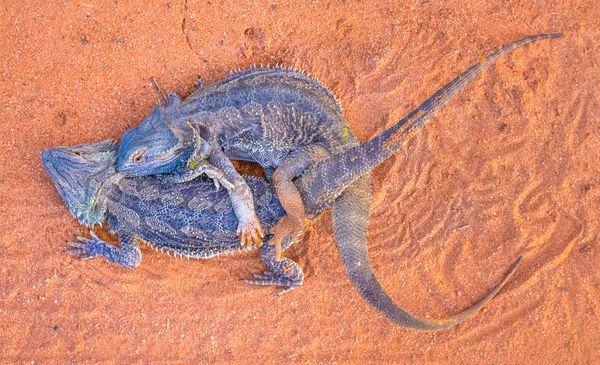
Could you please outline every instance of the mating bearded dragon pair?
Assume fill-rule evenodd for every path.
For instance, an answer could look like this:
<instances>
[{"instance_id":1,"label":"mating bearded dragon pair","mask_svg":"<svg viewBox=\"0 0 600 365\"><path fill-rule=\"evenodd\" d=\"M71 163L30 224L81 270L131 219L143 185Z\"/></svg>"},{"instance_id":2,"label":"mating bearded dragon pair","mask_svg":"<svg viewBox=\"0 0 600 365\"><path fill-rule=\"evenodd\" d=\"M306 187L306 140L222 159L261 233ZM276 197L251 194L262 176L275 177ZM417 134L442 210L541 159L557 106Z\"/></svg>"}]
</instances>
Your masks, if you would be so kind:
<instances>
[{"instance_id":1,"label":"mating bearded dragon pair","mask_svg":"<svg viewBox=\"0 0 600 365\"><path fill-rule=\"evenodd\" d=\"M302 230L304 219L314 217L328 207L332 207L334 231L339 251L351 281L365 299L390 319L400 325L423 330L446 328L458 324L473 314L498 292L521 262L520 256L508 272L485 297L468 309L453 317L436 321L417 318L397 306L380 285L374 275L367 252L367 228L370 205L370 174L372 169L401 148L414 130L418 129L484 68L504 53L540 39L560 37L558 34L545 34L523 39L506 46L490 56L483 63L474 65L434 94L400 121L369 141L359 143L350 132L336 98L319 82L296 71L285 69L254 69L237 73L211 85L202 85L182 102L175 94L166 98L136 127L126 132L118 145L109 141L94 144L48 149L42 155L42 160L53 182L73 215L83 224L94 226L108 219L109 229L119 236L120 248L98 238L92 230L92 239L79 237L79 242L71 243L71 253L87 258L101 256L113 262L134 268L142 261L137 239L169 252L186 257L207 258L257 245L265 238L268 244L261 246L261 257L269 269L246 283L283 286L289 289L300 286L304 278L302 270L295 262L281 256L281 252L295 241ZM260 163L268 179L242 176L235 171L230 158Z\"/></svg>"}]
</instances>

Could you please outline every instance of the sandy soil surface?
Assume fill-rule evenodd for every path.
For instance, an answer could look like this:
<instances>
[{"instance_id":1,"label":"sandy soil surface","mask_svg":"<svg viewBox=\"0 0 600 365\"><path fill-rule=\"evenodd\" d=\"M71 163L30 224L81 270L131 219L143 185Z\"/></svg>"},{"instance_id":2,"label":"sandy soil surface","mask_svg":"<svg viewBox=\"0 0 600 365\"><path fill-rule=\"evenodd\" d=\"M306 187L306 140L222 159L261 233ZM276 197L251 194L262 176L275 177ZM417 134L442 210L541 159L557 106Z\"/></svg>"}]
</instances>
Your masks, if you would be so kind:
<instances>
[{"instance_id":1,"label":"sandy soil surface","mask_svg":"<svg viewBox=\"0 0 600 365\"><path fill-rule=\"evenodd\" d=\"M1 362L184 361L374 361L476 363L598 363L600 351L595 343L600 335L599 218L600 195L598 89L600 82L600 6L594 1L499 2L475 1L368 1L304 2L252 1L249 7L224 1L107 1L101 4L90 0L57 2L3 1L0 5L1 122L0 127L0 354ZM434 318L455 313L474 303L498 280L517 256L524 253L524 263L506 288L474 318L451 330L421 333L395 326L366 304L354 290L343 271L333 237L329 212L307 226L304 241L288 252L307 272L304 287L279 297L273 288L246 287L240 280L264 268L254 253L202 261L178 260L143 247L143 263L133 272L101 260L81 261L64 254L66 242L86 232L70 215L41 166L40 151L51 146L85 143L118 136L148 113L157 97L148 79L153 76L166 91L189 95L198 76L209 83L253 64L280 64L304 69L317 77L340 97L351 130L363 140L374 136L463 70L505 44L528 35L564 31L563 39L538 42L501 59L466 89L399 153L374 171L369 247L378 277L397 302L419 316Z\"/></svg>"}]
</instances>

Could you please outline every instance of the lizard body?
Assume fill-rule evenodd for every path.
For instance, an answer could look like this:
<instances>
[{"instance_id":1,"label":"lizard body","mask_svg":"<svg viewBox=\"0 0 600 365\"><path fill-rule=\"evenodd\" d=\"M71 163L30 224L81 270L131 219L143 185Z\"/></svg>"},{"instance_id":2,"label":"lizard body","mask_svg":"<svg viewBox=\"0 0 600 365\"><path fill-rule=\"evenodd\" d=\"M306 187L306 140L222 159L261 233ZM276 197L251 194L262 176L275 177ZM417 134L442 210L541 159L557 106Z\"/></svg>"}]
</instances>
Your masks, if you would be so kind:
<instances>
[{"instance_id":1,"label":"lizard body","mask_svg":"<svg viewBox=\"0 0 600 365\"><path fill-rule=\"evenodd\" d=\"M280 253L281 241L288 235L295 237L302 231L304 215L304 202L293 180L304 172L306 168L348 148L357 148L357 141L348 128L341 107L333 94L317 80L291 69L272 69L258 68L234 73L221 81L202 86L182 102L174 93L163 108L159 105L140 125L126 132L120 145L117 164L117 171L133 176L141 176L167 172L179 176L178 181L193 179L211 165L218 171L211 176L223 176L222 182L228 189L239 219L238 229L243 247L259 243L263 233L254 211L255 206L247 185L233 167L229 158L258 162L273 180L277 194L287 214L271 229L275 236L272 241ZM540 35L516 42L500 50L481 64L475 65L458 78L459 84L440 90L441 94L429 99L429 103L409 114L408 119L423 120L445 103L483 68L505 52L538 39L550 37L555 35ZM386 139L385 151L392 151L395 143L403 143L403 137L398 140ZM198 159L204 162L196 168Z\"/></svg>"},{"instance_id":2,"label":"lizard body","mask_svg":"<svg viewBox=\"0 0 600 365\"><path fill-rule=\"evenodd\" d=\"M275 233L274 241L277 247L287 235L298 236L303 226L303 203L293 181L308 165L341 151L345 145L356 145L356 140L348 130L339 104L332 93L316 80L292 69L276 68L257 68L235 73L213 84L202 86L182 102L175 94L170 96L164 106L159 105L137 126L126 132L120 145L116 170L134 177L162 173L172 173L178 182L191 180L204 171L205 163L196 168L197 161L206 160L219 169L217 175L223 175L221 182L228 190L240 220L239 229L243 245L259 242L262 231L254 212L254 203L245 182L235 170L229 159L245 160L259 163L273 178L276 190L287 214L273 229Z\"/></svg>"},{"instance_id":3,"label":"lizard body","mask_svg":"<svg viewBox=\"0 0 600 365\"><path fill-rule=\"evenodd\" d=\"M114 174L115 147L108 143L95 145L53 149L43 153L44 163L57 188L73 214L83 223L90 225L102 223L108 209L116 218L108 220L121 239L121 248L117 249L94 236L92 240L80 238L81 243L73 243L75 252L88 257L103 256L112 261L131 267L138 265L141 259L135 238L148 240L157 246L185 256L202 257L237 250L233 230L237 218L234 213L235 208L226 198L223 192L210 192L201 186L210 182L199 179L183 184L170 184L155 177L141 178L134 183L136 188L124 188L134 195L123 193L123 187L129 186L120 174ZM366 239L370 197L370 170L402 147L410 133L424 124L442 106L486 66L502 54L520 46L544 38L554 38L560 35L549 34L532 37L512 43L490 56L484 63L473 66L437 92L399 122L369 141L346 148L330 157L308 166L294 181L302 197L306 216L312 217L332 205L334 230L339 251L352 283L366 300L393 321L404 326L422 330L446 328L458 324L473 314L501 288L520 263L520 257L501 281L479 302L455 317L437 321L427 321L411 315L397 306L380 285L374 275L367 252ZM249 283L264 285L280 285L294 288L302 283L303 275L299 266L287 258L277 261L273 246L267 245L261 249L261 256L271 271L257 277ZM264 181L249 178L248 183L258 204L258 214L264 227L270 228L284 215L284 209L273 196L273 188ZM131 196L144 200L152 189L160 188L150 196L167 196L151 209L119 203L112 206L106 201L120 200L104 191L113 192L108 186L118 185L117 196ZM192 213L180 213L195 206L208 215L196 220L187 217ZM163 212L165 219L181 219L185 224L181 226L156 218L154 212ZM171 204L169 198L177 204L180 214L161 207ZM202 223L206 219L219 229L212 230ZM141 219L139 211L143 211L155 219ZM140 223L148 233L131 230L140 228ZM284 240L284 247L292 243L291 239ZM209 244L203 242L222 242Z\"/></svg>"},{"instance_id":4,"label":"lizard body","mask_svg":"<svg viewBox=\"0 0 600 365\"><path fill-rule=\"evenodd\" d=\"M42 160L57 189L74 216L83 224L94 226L107 221L109 231L117 235L119 242L118 247L98 238L92 229L90 239L78 236L78 242L70 242L71 252L84 258L103 257L112 262L132 268L137 267L141 261L140 240L164 252L178 256L206 259L227 253L234 253L241 250L236 232L237 220L234 208L224 189L214 189L212 182L205 178L199 178L188 182L173 184L155 176L127 179L115 172L116 145L110 141L70 147L53 148L43 152ZM364 297L379 309L383 304L390 306L385 314L397 323L417 329L436 329L448 327L459 323L471 316L496 294L516 269L520 261L520 257L508 272L481 300L455 317L437 321L419 319L396 306L386 294L373 303L374 295ZM264 274L254 274L254 279L244 281L249 284L285 286L285 291L299 287L303 283L304 273L299 265L286 257L277 260L274 245L264 245L261 249L261 257L268 269ZM244 177L259 205L257 213L262 225L268 229L286 214L276 196L272 183L260 177ZM351 209L357 198L370 201L368 194L360 196L343 193L334 204L334 217L345 211L367 218L368 212ZM372 273L365 272L360 275L351 277L355 285L360 284L368 293L377 294L377 290L383 290ZM310 218L320 213L322 204L306 205ZM346 239L353 236L365 226L357 226L337 238ZM283 241L283 249L289 247L294 241L289 238ZM355 191L369 192L369 188ZM362 265L369 269L368 261ZM389 316L392 312L401 317ZM370 180L357 180L365 183ZM335 219L336 224L342 221Z\"/></svg>"}]
</instances>

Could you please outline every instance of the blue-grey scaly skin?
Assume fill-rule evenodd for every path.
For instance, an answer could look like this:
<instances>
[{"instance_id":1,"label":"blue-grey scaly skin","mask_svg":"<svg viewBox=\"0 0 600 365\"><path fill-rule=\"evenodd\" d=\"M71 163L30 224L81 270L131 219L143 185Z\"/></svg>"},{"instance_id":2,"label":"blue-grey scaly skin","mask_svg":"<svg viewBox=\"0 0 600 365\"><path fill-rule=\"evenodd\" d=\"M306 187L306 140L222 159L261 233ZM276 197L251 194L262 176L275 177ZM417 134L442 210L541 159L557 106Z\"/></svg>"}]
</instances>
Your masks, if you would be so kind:
<instances>
[{"instance_id":1,"label":"blue-grey scaly skin","mask_svg":"<svg viewBox=\"0 0 600 365\"><path fill-rule=\"evenodd\" d=\"M57 189L73 213L77 211L71 207L90 206L95 213L93 217L77 218L83 223L92 226L108 221L108 229L119 237L119 247L98 238L92 229L90 238L78 237L78 242L71 242L69 253L79 255L83 260L101 256L112 262L131 268L137 267L142 259L137 240L142 240L162 252L190 258L209 258L223 254L240 251L236 231L237 219L231 202L223 189L217 190L207 178L174 185L156 176L127 179L114 171L115 147L110 141L96 144L54 148L43 152L42 160ZM357 180L341 195L333 206L334 224L337 239L357 246L351 248L340 246L345 265L363 269L349 271L351 279L368 301L378 309L392 309L403 316L391 316L384 310L385 315L400 325L422 329L434 328L435 322L417 319L395 305L378 284L368 260L361 262L362 255L344 256L347 252L361 252L366 241L370 196L370 177L366 175ZM245 282L250 284L285 286L285 291L299 287L303 283L304 275L300 265L285 257L277 261L273 245L263 245L260 256L267 266L267 271ZM256 199L260 204L257 212L263 225L268 228L277 222L285 213L275 195L273 186L267 180L257 177L245 177ZM464 312L464 319L470 316L497 292L511 275L512 271L481 302ZM294 242L289 238L283 242L284 250ZM96 174L103 176L103 180L95 179Z\"/></svg>"},{"instance_id":2,"label":"blue-grey scaly skin","mask_svg":"<svg viewBox=\"0 0 600 365\"><path fill-rule=\"evenodd\" d=\"M204 171L195 167L201 159L190 158L198 149L209 149L204 155L209 162L218 168L230 186L228 190L240 221L240 230L253 229L255 203L243 180L230 163L230 159L244 160L258 163L266 170L273 170L277 190L285 209L292 215L295 208L296 227L301 227L302 208L293 204L301 200L291 180L301 174L307 166L356 143L345 122L340 105L331 92L315 79L295 70L279 68L257 68L231 74L223 80L201 87L182 102L173 94L163 107L159 106L138 125L124 133L118 154L117 170L132 177L169 173L180 177L177 182L193 178ZM194 143L194 133L198 134L199 143ZM156 113L157 108L161 113L157 119ZM187 160L188 164L182 164L181 160ZM246 241L242 235L242 245Z\"/></svg>"},{"instance_id":3,"label":"blue-grey scaly skin","mask_svg":"<svg viewBox=\"0 0 600 365\"><path fill-rule=\"evenodd\" d=\"M412 133L421 128L432 118L439 109L445 105L474 78L485 68L502 55L517 48L541 39L558 38L562 34L544 34L526 38L512 43L502 48L487 58L483 63L474 65L439 90L395 124L370 140L350 147L338 156L317 163L302 174L302 179L298 179L294 182L302 192L305 205L317 210L322 209L320 205L328 206L355 180L363 175L395 153L404 146Z\"/></svg>"},{"instance_id":4,"label":"blue-grey scaly skin","mask_svg":"<svg viewBox=\"0 0 600 365\"><path fill-rule=\"evenodd\" d=\"M367 224L370 199L370 188L368 179L371 169L404 146L412 131L422 127L444 105L486 67L503 54L526 44L542 39L561 37L561 34L544 34L523 39L507 45L487 58L484 63L474 65L438 91L394 125L370 140L350 148L338 155L318 163L308 169L295 182L301 192L306 207L311 207L317 211L332 204L334 233L339 251L347 272L353 284L365 299L391 320L404 326L420 330L434 330L452 327L464 321L475 313L501 289L520 264L522 257L518 258L501 281L478 302L468 309L453 317L434 321L417 318L398 307L379 284L373 272L367 250Z\"/></svg>"},{"instance_id":5,"label":"blue-grey scaly skin","mask_svg":"<svg viewBox=\"0 0 600 365\"><path fill-rule=\"evenodd\" d=\"M168 173L172 171L184 170L186 165L187 160L190 156L193 148L192 141L185 143L181 142L177 136L167 125L167 120L165 117L165 109L175 108L180 102L179 98L174 94L169 96L166 101L166 105L156 105L152 111L136 126L135 131L129 131L124 134L119 145L121 150L133 150L138 151L142 143L144 154L137 157L145 159L138 162L143 164L148 157L168 153L170 153L170 159L163 160L160 166L156 166L154 170L156 174ZM123 159L117 165L123 165ZM136 174L131 173L133 177Z\"/></svg>"},{"instance_id":6,"label":"blue-grey scaly skin","mask_svg":"<svg viewBox=\"0 0 600 365\"><path fill-rule=\"evenodd\" d=\"M182 152L172 147L180 143L179 137L190 143L193 136L186 123L191 119L204 128L205 140L214 138L229 158L255 162L266 168L278 167L288 155L300 146L319 143L334 153L339 152L346 143L356 141L348 130L339 104L332 93L316 80L298 71L281 68L257 68L234 73L228 77L209 85L204 85L183 101L167 103L162 109L162 118L157 118L151 113L137 126L127 131L123 136L118 154L117 171L133 176L139 176L163 173L164 166L173 155ZM147 151L142 161L131 163L131 158L138 149L151 149ZM183 134L178 137L170 131L173 126L179 127ZM153 126L149 133L148 124Z\"/></svg>"},{"instance_id":7,"label":"blue-grey scaly skin","mask_svg":"<svg viewBox=\"0 0 600 365\"><path fill-rule=\"evenodd\" d=\"M200 179L184 184L168 184L159 178L149 177L130 180L114 173L114 148L105 142L101 144L52 149L45 152L42 157L49 174L71 211L80 221L89 225L101 223L100 213L108 215L110 228L123 237L121 244L128 252L119 254L104 246L108 245L95 237L73 244L74 252L88 257L103 256L112 261L132 267L139 264L139 250L132 237L143 239L164 250L189 257L208 257L239 250L234 230L236 218L233 208L224 193L212 190L210 182ZM509 50L538 39L555 37L559 35L541 35L513 43L491 56L485 64L474 66L440 90L398 123L370 141L331 157L321 163L310 165L295 181L305 202L306 216L311 218L332 204L334 229L339 250L350 279L363 297L395 323L418 330L432 330L454 326L471 316L499 291L519 265L520 257L498 284L481 300L468 309L454 317L436 321L423 320L411 315L397 306L387 294L375 278L368 256L366 244L370 193L370 170L402 146L409 131L422 126L442 106L487 64ZM273 272L258 276L251 283L295 287L301 284L303 276L300 268L290 260L279 264L272 260L273 252L265 245L260 255ZM261 222L267 229L283 215L284 211L274 195L272 186L259 178L246 178L258 203ZM81 206L92 207L85 210L95 212L93 218L81 216ZM89 169L90 175L106 177L104 183L84 175ZM90 160L87 164L80 162L81 158ZM189 206L194 199L199 205ZM73 159L76 163L61 163Z\"/></svg>"},{"instance_id":8,"label":"blue-grey scaly skin","mask_svg":"<svg viewBox=\"0 0 600 365\"><path fill-rule=\"evenodd\" d=\"M132 268L140 264L141 256L137 240L141 240L153 247L169 254L191 258L211 258L222 254L240 252L239 240L236 235L237 217L225 190L215 188L211 180L202 178L189 182L173 184L157 176L126 179L115 171L116 145L108 140L100 143L67 147L52 148L43 152L42 160L57 189L74 216L81 222L91 227L108 221L108 229L119 237L120 248L98 238L92 230L92 239L78 237L78 242L71 242L71 253L81 255L82 258L103 257L112 262ZM302 270L296 263L284 257L278 261L274 261L274 247L265 244L261 249L261 256L270 270L247 282L259 285L277 285L293 288L300 286L304 280ZM256 177L245 177L259 205L257 213L262 224L269 229L285 213L275 196L272 186L266 180ZM83 216L81 206L91 207L95 213L90 216ZM290 239L284 242L284 249L293 244ZM102 179L94 178L101 175Z\"/></svg>"}]
</instances>

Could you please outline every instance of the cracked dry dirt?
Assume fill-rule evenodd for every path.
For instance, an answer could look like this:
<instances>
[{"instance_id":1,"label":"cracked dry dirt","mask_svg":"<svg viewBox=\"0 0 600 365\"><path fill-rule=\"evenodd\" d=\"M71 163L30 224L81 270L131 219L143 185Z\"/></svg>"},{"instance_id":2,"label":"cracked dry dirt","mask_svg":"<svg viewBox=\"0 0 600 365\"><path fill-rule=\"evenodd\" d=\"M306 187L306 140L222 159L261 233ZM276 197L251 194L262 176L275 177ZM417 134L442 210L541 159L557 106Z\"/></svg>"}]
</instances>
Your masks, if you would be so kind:
<instances>
[{"instance_id":1,"label":"cracked dry dirt","mask_svg":"<svg viewBox=\"0 0 600 365\"><path fill-rule=\"evenodd\" d=\"M599 221L600 217L598 87L600 83L598 2L587 1L505 2L495 4L485 1L331 1L253 1L249 3L187 0L179 3L167 1L123 1L3 2L0 6L1 121L0 222L0 362L200 361L372 361L476 363L598 363L599 352L596 342L600 334ZM350 128L363 140L374 136L463 70L505 44L527 35L563 31L563 39L535 43L504 57L473 82L408 143L407 147L375 170L369 248L378 276L395 301L417 315L435 318L461 311L483 295L520 253L526 257L512 280L477 316L454 329L424 334L395 326L369 307L350 286L336 251L329 212L307 226L304 240L288 253L306 272L305 286L280 297L273 288L246 287L240 280L263 269L255 253L203 261L177 260L144 248L142 265L133 272L98 259L82 262L63 254L66 242L85 232L71 217L42 168L39 151L52 146L77 144L118 137L149 111L157 99L149 77L154 77L166 91L189 95L198 76L207 83L254 64L279 64L307 70L332 89L342 102Z\"/></svg>"}]
</instances>

